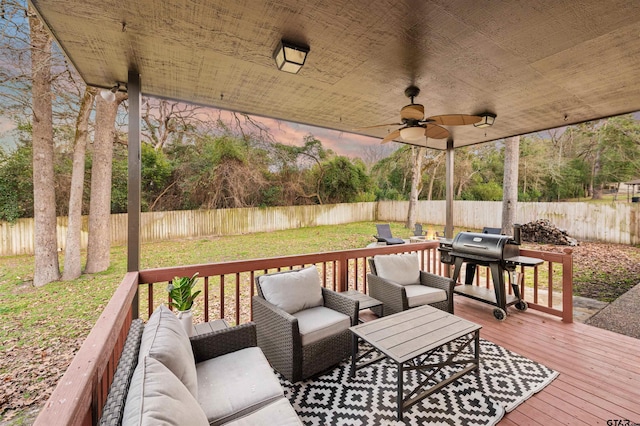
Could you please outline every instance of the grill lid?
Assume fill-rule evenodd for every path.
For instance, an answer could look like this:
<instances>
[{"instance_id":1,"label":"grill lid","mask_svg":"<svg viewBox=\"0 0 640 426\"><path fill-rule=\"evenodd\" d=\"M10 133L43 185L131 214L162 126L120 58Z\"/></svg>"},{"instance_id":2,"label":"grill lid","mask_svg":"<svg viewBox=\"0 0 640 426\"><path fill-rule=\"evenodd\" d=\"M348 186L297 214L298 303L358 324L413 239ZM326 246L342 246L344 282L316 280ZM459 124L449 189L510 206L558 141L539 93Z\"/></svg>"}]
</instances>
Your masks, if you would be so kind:
<instances>
[{"instance_id":1,"label":"grill lid","mask_svg":"<svg viewBox=\"0 0 640 426\"><path fill-rule=\"evenodd\" d=\"M452 255L471 258L480 258L480 260L501 260L507 257L518 256L519 249L510 236L502 235L480 233L464 232L460 232L455 237L452 244Z\"/></svg>"}]
</instances>

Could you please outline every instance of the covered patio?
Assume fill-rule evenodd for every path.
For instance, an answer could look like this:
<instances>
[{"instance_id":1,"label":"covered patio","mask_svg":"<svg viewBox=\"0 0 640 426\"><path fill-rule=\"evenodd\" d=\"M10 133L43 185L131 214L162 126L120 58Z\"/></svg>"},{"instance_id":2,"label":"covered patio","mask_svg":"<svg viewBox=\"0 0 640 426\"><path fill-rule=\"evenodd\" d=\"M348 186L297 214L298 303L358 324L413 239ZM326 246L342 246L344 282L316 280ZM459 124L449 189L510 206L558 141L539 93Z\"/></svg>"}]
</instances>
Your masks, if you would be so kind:
<instances>
[{"instance_id":1,"label":"covered patio","mask_svg":"<svg viewBox=\"0 0 640 426\"><path fill-rule=\"evenodd\" d=\"M328 287L366 291L366 258L376 254L402 252L406 248L390 247L221 264L180 266L158 270L140 270L140 99L143 94L383 138L401 128L397 124L402 106L409 103L404 90L413 84L422 90L414 102L425 105L425 117L469 115L497 117L491 126L456 125L449 119L441 119L444 138L423 137L410 143L447 151L447 236L451 236L455 219L453 208L453 152L455 148L640 110L640 86L636 80L640 62L640 17L634 4L626 1L530 2L516 5L508 2L430 1L365 2L361 1L266 1L254 3L198 0L175 2L144 0L135 2L30 0L44 22L87 84L108 89L126 87L129 95L129 200L128 273L39 417L36 425L97 423L132 318L146 318L158 303L153 286L161 287L174 276L200 273L209 289L209 277L218 277L220 294L204 294L205 321L225 317L225 277L236 289L232 309L238 324L252 319L240 310L240 277L269 270L317 264ZM640 341L571 321L571 255L528 254L545 260L546 275L553 289L553 264L561 265L561 306L538 291L539 276L535 275L529 310L512 314L506 322L497 322L485 305L455 297L455 314L482 325L483 337L560 372L560 378L505 417L500 424L606 424L608 420L640 420L638 379L640 370L633 357L640 349ZM298 74L278 70L273 55L282 39L310 52ZM412 243L411 249L421 254L423 269L448 274L436 255L437 242Z\"/></svg>"}]
</instances>

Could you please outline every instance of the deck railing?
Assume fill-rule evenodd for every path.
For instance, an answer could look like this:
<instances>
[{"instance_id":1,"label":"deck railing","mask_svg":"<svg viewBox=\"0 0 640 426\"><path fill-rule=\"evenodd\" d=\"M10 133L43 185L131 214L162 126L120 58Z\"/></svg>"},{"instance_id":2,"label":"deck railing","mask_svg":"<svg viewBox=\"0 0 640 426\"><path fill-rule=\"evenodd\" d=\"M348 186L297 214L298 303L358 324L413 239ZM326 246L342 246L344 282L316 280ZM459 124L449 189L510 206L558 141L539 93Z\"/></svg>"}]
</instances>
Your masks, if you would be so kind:
<instances>
[{"instance_id":1,"label":"deck railing","mask_svg":"<svg viewBox=\"0 0 640 426\"><path fill-rule=\"evenodd\" d=\"M167 283L176 276L191 276L198 271L204 294L197 298L196 321L223 318L234 325L251 320L251 299L254 293L253 279L259 274L317 264L325 286L340 291L351 289L366 292L367 259L375 255L408 252L418 252L423 270L443 275L450 273L450 268L440 263L437 250L438 242L427 241L417 243L264 259L152 269L127 274L62 378L34 424L39 426L62 425L92 425L98 422L128 330L135 312L146 319L158 304L168 302ZM571 253L564 254L522 250L522 255L544 259L545 264L536 268L527 285L526 299L530 307L560 317L565 321L571 322L572 266ZM556 308L551 297L543 297L544 286L555 293L558 278L561 283L562 305ZM481 284L482 274L478 274L476 284Z\"/></svg>"}]
</instances>

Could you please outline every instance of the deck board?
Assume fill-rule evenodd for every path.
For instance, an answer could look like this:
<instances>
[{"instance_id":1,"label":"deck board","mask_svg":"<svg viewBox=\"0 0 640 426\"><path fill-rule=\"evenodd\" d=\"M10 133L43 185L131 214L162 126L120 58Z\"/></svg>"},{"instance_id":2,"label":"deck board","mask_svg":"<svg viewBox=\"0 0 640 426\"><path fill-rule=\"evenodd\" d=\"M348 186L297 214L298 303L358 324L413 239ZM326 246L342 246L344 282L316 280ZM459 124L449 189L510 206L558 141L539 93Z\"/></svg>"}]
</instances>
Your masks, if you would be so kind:
<instances>
[{"instance_id":1,"label":"deck board","mask_svg":"<svg viewBox=\"0 0 640 426\"><path fill-rule=\"evenodd\" d=\"M640 340L580 323L565 324L558 318L531 309L521 313L512 308L508 308L509 316L505 322L496 321L492 314L493 307L467 298L454 297L455 314L482 325L481 337L545 365L559 372L560 376L543 390L506 415L499 424L503 426L522 425L589 424L607 424L607 420L623 418L640 424L640 385Z\"/></svg>"}]
</instances>

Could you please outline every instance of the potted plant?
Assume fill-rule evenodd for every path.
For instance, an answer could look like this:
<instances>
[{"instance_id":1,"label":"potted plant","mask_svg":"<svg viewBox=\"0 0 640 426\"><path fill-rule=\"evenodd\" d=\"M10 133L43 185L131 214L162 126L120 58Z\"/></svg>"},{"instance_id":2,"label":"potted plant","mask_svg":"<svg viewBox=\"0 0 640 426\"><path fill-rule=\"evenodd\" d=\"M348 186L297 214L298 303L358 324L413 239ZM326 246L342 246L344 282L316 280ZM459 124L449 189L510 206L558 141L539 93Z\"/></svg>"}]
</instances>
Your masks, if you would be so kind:
<instances>
[{"instance_id":1,"label":"potted plant","mask_svg":"<svg viewBox=\"0 0 640 426\"><path fill-rule=\"evenodd\" d=\"M178 311L177 315L189 337L193 335L193 318L191 310L195 298L200 294L200 290L193 292L193 288L197 280L198 272L197 272L191 277L174 277L172 281L168 284L167 290L171 299L170 304Z\"/></svg>"}]
</instances>

